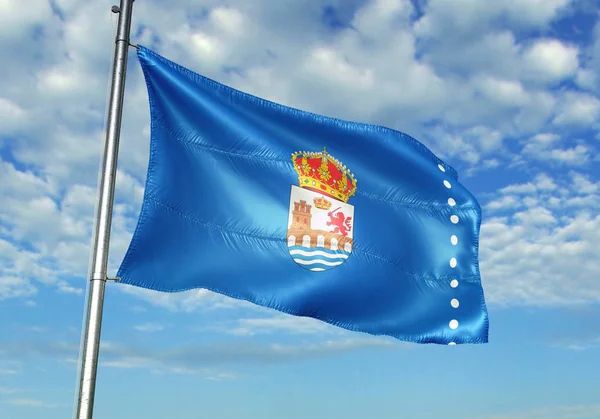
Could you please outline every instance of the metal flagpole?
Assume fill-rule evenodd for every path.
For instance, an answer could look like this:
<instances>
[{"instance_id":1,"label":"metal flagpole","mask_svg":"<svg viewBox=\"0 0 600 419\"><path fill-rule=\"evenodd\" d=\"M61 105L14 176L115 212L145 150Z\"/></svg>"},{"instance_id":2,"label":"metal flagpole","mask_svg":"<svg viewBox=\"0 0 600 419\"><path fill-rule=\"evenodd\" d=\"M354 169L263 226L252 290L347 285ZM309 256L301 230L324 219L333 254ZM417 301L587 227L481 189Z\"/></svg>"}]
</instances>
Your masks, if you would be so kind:
<instances>
[{"instance_id":1,"label":"metal flagpole","mask_svg":"<svg viewBox=\"0 0 600 419\"><path fill-rule=\"evenodd\" d=\"M76 415L76 419L92 419L99 350L104 294L107 275L108 254L114 197L119 141L128 53L128 49L130 45L130 33L132 10L134 0L120 0L120 7L113 6L112 11L119 14L109 103L107 118L107 128L104 146L103 164L101 174L96 225L92 251L91 274L85 328L85 333L83 337L83 349L80 366L80 372Z\"/></svg>"}]
</instances>

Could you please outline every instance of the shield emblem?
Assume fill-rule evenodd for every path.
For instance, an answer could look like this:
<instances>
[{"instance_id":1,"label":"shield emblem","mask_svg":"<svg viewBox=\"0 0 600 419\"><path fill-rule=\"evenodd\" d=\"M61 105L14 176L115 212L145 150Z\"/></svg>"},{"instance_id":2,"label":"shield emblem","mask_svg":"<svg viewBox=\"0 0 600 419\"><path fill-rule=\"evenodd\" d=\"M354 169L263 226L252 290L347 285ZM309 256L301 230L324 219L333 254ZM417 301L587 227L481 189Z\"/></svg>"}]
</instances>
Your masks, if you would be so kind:
<instances>
[{"instance_id":1,"label":"shield emblem","mask_svg":"<svg viewBox=\"0 0 600 419\"><path fill-rule=\"evenodd\" d=\"M356 192L356 180L350 171L340 162L327 153L325 149L320 153L306 152L293 153L292 158L295 169L299 177L299 186L292 185L290 197L287 237L288 250L294 261L301 267L314 272L325 271L342 265L350 256L353 248L354 216L354 207L346 202Z\"/></svg>"}]
</instances>

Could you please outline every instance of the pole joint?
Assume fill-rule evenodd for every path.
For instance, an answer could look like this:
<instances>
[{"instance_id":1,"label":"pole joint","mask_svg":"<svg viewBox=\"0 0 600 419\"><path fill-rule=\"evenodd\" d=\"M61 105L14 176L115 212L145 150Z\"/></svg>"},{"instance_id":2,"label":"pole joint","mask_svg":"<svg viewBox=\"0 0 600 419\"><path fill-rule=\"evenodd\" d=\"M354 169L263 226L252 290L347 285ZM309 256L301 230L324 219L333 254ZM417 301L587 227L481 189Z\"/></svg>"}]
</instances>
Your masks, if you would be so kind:
<instances>
[{"instance_id":1,"label":"pole joint","mask_svg":"<svg viewBox=\"0 0 600 419\"><path fill-rule=\"evenodd\" d=\"M97 273L93 273L90 279L93 280L97 280L106 281L107 279L107 278L106 274Z\"/></svg>"}]
</instances>

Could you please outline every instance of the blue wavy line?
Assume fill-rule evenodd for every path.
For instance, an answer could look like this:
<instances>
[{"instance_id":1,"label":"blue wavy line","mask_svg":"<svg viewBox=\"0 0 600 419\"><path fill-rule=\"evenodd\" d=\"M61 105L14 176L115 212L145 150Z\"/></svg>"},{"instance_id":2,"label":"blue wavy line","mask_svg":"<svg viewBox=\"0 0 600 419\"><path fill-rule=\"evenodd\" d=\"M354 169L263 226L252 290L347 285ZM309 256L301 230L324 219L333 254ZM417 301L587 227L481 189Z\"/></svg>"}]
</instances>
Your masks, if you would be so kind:
<instances>
[{"instance_id":1,"label":"blue wavy line","mask_svg":"<svg viewBox=\"0 0 600 419\"><path fill-rule=\"evenodd\" d=\"M319 259L324 260L331 262L343 262L347 260L348 259L340 256L338 257L325 257L318 255L310 256L295 254L292 255L292 256L294 260L298 259L307 261Z\"/></svg>"},{"instance_id":2,"label":"blue wavy line","mask_svg":"<svg viewBox=\"0 0 600 419\"><path fill-rule=\"evenodd\" d=\"M341 265L331 266L325 265L317 263L316 264L306 265L299 265L301 266L305 269L307 269L309 270L313 268L321 268L325 270L329 270L337 267Z\"/></svg>"},{"instance_id":3,"label":"blue wavy line","mask_svg":"<svg viewBox=\"0 0 600 419\"><path fill-rule=\"evenodd\" d=\"M341 255L345 255L349 256L351 253L344 250L334 250L328 249L324 247L320 247L310 248L302 246L291 246L287 248L291 251L294 250L301 250L307 252L316 251L320 251L324 252L333 256Z\"/></svg>"}]
</instances>

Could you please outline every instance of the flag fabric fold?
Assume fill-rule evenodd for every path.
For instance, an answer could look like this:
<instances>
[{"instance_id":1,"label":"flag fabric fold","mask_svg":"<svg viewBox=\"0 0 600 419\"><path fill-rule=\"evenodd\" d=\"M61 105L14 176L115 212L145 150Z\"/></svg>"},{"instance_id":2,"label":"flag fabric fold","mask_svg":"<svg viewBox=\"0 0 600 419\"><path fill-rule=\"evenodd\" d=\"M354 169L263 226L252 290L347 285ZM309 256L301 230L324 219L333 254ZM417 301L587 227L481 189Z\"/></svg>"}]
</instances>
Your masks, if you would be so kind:
<instances>
[{"instance_id":1,"label":"flag fabric fold","mask_svg":"<svg viewBox=\"0 0 600 419\"><path fill-rule=\"evenodd\" d=\"M410 342L448 344L488 342L488 318L478 264L478 249L481 209L473 195L458 182L457 172L410 136L384 127L344 121L297 110L249 95L208 79L141 47L138 54L148 89L151 118L150 158L142 207L137 226L117 276L121 283L166 292L174 292L202 288L289 314L314 318L346 329L377 335L386 335Z\"/></svg>"}]
</instances>

